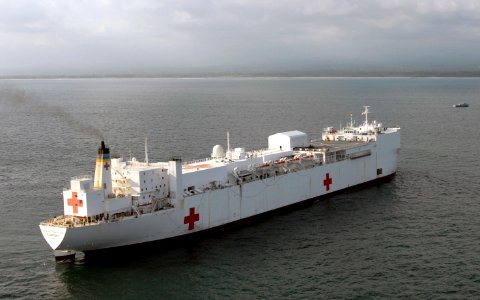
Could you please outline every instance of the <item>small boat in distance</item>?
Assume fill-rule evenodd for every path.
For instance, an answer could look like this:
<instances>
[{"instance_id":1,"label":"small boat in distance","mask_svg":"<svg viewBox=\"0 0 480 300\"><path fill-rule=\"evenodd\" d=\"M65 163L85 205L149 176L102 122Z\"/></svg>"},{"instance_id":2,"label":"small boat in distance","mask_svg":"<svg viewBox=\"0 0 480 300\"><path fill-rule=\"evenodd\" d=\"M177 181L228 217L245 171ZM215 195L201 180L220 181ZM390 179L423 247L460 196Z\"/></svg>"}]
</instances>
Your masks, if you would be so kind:
<instances>
[{"instance_id":1,"label":"small boat in distance","mask_svg":"<svg viewBox=\"0 0 480 300\"><path fill-rule=\"evenodd\" d=\"M453 107L469 107L469 104L464 102L465 103L458 103L453 105Z\"/></svg>"}]
</instances>

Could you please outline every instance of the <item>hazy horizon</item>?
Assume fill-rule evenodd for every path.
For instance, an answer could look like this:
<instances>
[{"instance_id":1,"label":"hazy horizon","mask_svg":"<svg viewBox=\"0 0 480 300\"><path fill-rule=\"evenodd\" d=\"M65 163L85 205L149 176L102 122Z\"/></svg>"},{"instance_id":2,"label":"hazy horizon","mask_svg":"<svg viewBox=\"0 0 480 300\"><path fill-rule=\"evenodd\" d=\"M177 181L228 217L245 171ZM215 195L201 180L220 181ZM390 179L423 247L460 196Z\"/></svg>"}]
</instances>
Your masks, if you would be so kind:
<instances>
[{"instance_id":1,"label":"hazy horizon","mask_svg":"<svg viewBox=\"0 0 480 300\"><path fill-rule=\"evenodd\" d=\"M387 74L398 75L450 73L480 76L480 2L469 0L368 0L360 2L351 0L299 1L274 0L260 1L242 0L222 1L218 0L198 1L111 1L107 0L82 2L70 0L66 1L0 0L2 7L0 14L0 77L71 76L160 76L209 74L232 75L310 75Z\"/></svg>"}]
</instances>

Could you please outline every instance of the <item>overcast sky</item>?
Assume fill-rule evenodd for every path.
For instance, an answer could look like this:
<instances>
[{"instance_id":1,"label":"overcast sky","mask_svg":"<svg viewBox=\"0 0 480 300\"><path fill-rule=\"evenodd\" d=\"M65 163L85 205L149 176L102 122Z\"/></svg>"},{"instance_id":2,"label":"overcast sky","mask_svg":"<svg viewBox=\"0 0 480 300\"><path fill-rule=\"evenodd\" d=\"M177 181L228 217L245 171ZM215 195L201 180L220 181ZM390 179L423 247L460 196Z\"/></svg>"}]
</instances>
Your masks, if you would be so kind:
<instances>
[{"instance_id":1,"label":"overcast sky","mask_svg":"<svg viewBox=\"0 0 480 300\"><path fill-rule=\"evenodd\" d=\"M100 0L96 1L68 0L0 0L0 76L10 75L159 74L171 72L187 72L220 71L225 72L333 69L444 68L464 68L480 70L480 0L297 0L156 0L128 1Z\"/></svg>"}]
</instances>

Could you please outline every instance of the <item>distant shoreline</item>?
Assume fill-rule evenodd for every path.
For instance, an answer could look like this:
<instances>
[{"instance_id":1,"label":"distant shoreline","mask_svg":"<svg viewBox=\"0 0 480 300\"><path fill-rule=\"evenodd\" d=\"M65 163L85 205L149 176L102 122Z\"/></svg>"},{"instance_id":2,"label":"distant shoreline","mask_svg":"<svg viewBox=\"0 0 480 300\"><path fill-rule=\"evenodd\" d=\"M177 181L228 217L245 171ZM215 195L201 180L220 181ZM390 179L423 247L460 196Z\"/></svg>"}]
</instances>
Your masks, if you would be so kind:
<instances>
[{"instance_id":1,"label":"distant shoreline","mask_svg":"<svg viewBox=\"0 0 480 300\"><path fill-rule=\"evenodd\" d=\"M74 75L22 75L0 76L1 80L10 79L103 79L126 79L130 78L147 79L158 79L162 78L171 79L177 78L182 79L211 78L427 78L431 77L440 78L475 78L480 77L480 71L419 71L403 72L387 71L383 72L379 71L335 71L313 72L293 72L252 72L238 73L216 72L194 73L177 73L155 74L148 75L142 74L108 74L100 75L96 74Z\"/></svg>"}]
</instances>

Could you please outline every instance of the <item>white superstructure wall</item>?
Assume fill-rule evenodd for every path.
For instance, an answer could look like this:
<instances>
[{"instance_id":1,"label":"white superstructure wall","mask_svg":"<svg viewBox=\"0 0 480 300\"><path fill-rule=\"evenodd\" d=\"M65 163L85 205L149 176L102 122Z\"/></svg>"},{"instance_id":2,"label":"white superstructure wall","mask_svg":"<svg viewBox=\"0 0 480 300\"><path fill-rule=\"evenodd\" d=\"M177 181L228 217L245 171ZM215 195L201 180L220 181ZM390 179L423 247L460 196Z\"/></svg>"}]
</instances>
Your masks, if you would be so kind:
<instances>
[{"instance_id":1,"label":"white superstructure wall","mask_svg":"<svg viewBox=\"0 0 480 300\"><path fill-rule=\"evenodd\" d=\"M170 198L178 200L183 198L183 191L182 164L182 160L180 159L176 159L169 161L168 173L169 177L170 193Z\"/></svg>"}]
</instances>

